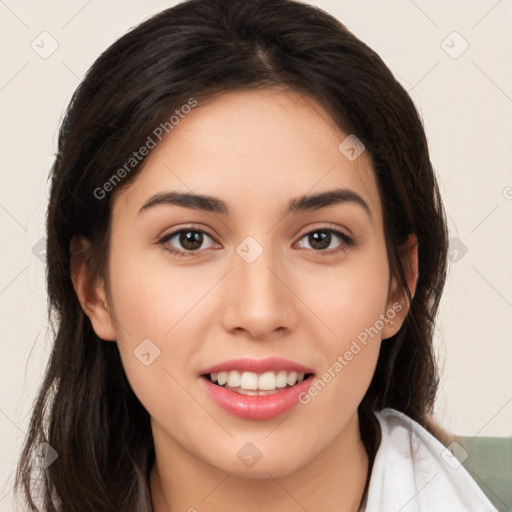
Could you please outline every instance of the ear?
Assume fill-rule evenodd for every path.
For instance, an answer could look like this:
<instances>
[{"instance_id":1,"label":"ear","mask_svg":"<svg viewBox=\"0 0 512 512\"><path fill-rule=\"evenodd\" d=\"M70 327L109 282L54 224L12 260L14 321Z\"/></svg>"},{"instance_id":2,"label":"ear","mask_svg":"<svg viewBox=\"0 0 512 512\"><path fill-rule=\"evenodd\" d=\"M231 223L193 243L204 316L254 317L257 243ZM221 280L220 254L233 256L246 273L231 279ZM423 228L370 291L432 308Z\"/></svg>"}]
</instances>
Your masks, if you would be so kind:
<instances>
[{"instance_id":1,"label":"ear","mask_svg":"<svg viewBox=\"0 0 512 512\"><path fill-rule=\"evenodd\" d=\"M107 341L115 341L117 337L115 332L114 325L109 306L103 280L94 278L96 282L92 283L88 262L88 256L91 246L90 241L83 237L73 237L70 244L71 266L70 271L74 289L83 310L90 320L93 328L98 337Z\"/></svg>"},{"instance_id":2,"label":"ear","mask_svg":"<svg viewBox=\"0 0 512 512\"><path fill-rule=\"evenodd\" d=\"M389 290L385 325L382 331L382 340L393 337L399 330L405 319L410 308L410 304L406 292L396 278L392 277ZM408 287L412 297L414 297L418 276L418 245L416 235L410 234L406 242L400 246L399 253Z\"/></svg>"}]
</instances>

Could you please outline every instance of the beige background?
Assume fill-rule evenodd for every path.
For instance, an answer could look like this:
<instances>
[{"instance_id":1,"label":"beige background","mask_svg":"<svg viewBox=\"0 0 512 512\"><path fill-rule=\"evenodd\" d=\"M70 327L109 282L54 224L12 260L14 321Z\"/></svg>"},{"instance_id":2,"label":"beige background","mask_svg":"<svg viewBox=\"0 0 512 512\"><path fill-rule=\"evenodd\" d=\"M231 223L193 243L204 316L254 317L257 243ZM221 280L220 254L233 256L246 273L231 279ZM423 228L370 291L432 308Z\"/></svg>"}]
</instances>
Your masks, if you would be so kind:
<instances>
[{"instance_id":1,"label":"beige background","mask_svg":"<svg viewBox=\"0 0 512 512\"><path fill-rule=\"evenodd\" d=\"M422 114L447 210L453 243L452 262L435 340L444 369L436 417L447 428L459 434L512 436L512 61L512 4L511 0L433 1L420 0L362 1L318 0L310 2L338 17L348 28L378 52L410 94ZM44 219L48 188L47 177L56 147L58 126L71 95L88 68L104 49L136 23L177 2L157 0L136 1L60 0L36 2L25 0L0 0L0 30L3 46L0 88L2 158L0 174L0 225L2 232L0 279L0 317L2 332L0 371L0 511L11 511L10 496L13 472L27 424L30 408L47 360L50 341L46 333L46 311L44 255L38 249L44 234ZM52 44L59 46L49 57L41 53L52 49Z\"/></svg>"}]
</instances>

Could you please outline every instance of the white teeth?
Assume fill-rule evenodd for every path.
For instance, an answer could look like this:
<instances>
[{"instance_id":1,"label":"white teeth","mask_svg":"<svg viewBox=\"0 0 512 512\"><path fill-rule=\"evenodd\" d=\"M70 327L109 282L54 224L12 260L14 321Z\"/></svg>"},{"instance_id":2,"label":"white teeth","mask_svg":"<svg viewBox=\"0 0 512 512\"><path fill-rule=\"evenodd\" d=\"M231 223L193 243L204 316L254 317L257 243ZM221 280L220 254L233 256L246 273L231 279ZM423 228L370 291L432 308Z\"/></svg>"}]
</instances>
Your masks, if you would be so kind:
<instances>
[{"instance_id":1,"label":"white teeth","mask_svg":"<svg viewBox=\"0 0 512 512\"><path fill-rule=\"evenodd\" d=\"M218 378L216 379L214 379L214 375L217 375L215 374L211 374L211 379L214 383L215 380L217 380L219 385L221 385L221 386L226 384L228 380L228 373L226 372L219 372L218 374Z\"/></svg>"},{"instance_id":2,"label":"white teeth","mask_svg":"<svg viewBox=\"0 0 512 512\"><path fill-rule=\"evenodd\" d=\"M274 373L272 372L267 372L259 376L258 381L258 389L263 390L272 390L276 388L276 377ZM257 374L252 374L255 375Z\"/></svg>"},{"instance_id":3,"label":"white teeth","mask_svg":"<svg viewBox=\"0 0 512 512\"><path fill-rule=\"evenodd\" d=\"M240 387L236 389L236 392L240 394L253 396L256 395L268 395L277 393L280 391L277 389L271 390L265 391L267 390L246 390Z\"/></svg>"},{"instance_id":4,"label":"white teeth","mask_svg":"<svg viewBox=\"0 0 512 512\"><path fill-rule=\"evenodd\" d=\"M234 387L232 388L240 387L240 373L236 371L230 371L228 375L228 379L227 384L230 387Z\"/></svg>"},{"instance_id":5,"label":"white teeth","mask_svg":"<svg viewBox=\"0 0 512 512\"><path fill-rule=\"evenodd\" d=\"M279 388L287 387L286 386L288 383L288 372L284 371L280 371L277 375L276 380L276 386ZM289 385L291 385L295 384L295 381L290 380L293 382ZM294 373L296 374L295 372L290 372L291 377Z\"/></svg>"},{"instance_id":6,"label":"white teeth","mask_svg":"<svg viewBox=\"0 0 512 512\"><path fill-rule=\"evenodd\" d=\"M270 391L301 383L304 379L304 374L299 374L294 371L288 372L283 370L276 373L271 371L260 374L252 372L224 371L210 374L210 378L212 382L216 382L221 386L225 386L231 388L238 388L242 394L246 394L251 395L258 394L258 391Z\"/></svg>"},{"instance_id":7,"label":"white teeth","mask_svg":"<svg viewBox=\"0 0 512 512\"><path fill-rule=\"evenodd\" d=\"M298 374L296 374L298 373L293 371L288 374L287 384L292 385L296 383Z\"/></svg>"},{"instance_id":8,"label":"white teeth","mask_svg":"<svg viewBox=\"0 0 512 512\"><path fill-rule=\"evenodd\" d=\"M240 387L246 390L257 390L258 388L258 375L254 373L250 372L245 372L241 374L240 382L239 387Z\"/></svg>"}]
</instances>

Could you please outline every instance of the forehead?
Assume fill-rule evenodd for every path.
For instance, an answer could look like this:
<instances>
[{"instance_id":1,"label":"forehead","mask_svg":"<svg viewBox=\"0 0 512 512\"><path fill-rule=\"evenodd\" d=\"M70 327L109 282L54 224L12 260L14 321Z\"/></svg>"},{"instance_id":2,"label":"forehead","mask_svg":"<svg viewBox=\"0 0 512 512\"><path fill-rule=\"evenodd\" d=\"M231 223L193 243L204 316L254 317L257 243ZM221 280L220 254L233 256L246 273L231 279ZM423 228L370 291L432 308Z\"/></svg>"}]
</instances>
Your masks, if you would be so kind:
<instances>
[{"instance_id":1,"label":"forehead","mask_svg":"<svg viewBox=\"0 0 512 512\"><path fill-rule=\"evenodd\" d=\"M377 185L370 158L364 150L355 160L339 146L349 134L342 132L324 108L312 98L295 92L276 89L227 92L202 101L187 114L183 114L166 136L152 149L136 179L115 198L114 210L132 211L140 209L150 195L167 191L193 192L222 198L234 213L260 209L264 203L266 211L272 203L280 213L291 198L338 188L348 188L363 196L377 221L381 220L381 208Z\"/></svg>"}]
</instances>

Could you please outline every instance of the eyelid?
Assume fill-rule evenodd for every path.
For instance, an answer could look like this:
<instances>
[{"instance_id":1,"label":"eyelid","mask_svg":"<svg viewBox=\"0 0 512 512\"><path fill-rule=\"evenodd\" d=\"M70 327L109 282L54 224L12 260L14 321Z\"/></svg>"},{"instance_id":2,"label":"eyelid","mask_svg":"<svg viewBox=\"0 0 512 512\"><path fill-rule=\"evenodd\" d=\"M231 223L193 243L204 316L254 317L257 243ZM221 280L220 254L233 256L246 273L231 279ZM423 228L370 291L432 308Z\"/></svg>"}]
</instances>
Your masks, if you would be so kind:
<instances>
[{"instance_id":1,"label":"eyelid","mask_svg":"<svg viewBox=\"0 0 512 512\"><path fill-rule=\"evenodd\" d=\"M315 231L321 231L323 230L328 231L332 230L340 233L349 239L353 239L353 236L351 235L349 230L328 222L319 222L309 226L302 231L298 238L302 238L303 236Z\"/></svg>"},{"instance_id":2,"label":"eyelid","mask_svg":"<svg viewBox=\"0 0 512 512\"><path fill-rule=\"evenodd\" d=\"M210 233L209 230L201 226L191 224L181 226L174 229L168 233L158 237L155 244L163 247L168 252L175 256L182 255L180 256L191 257L198 256L208 249L204 249L192 251L181 250L177 248L175 249L169 245L169 241L182 232L191 231L198 232L208 236L212 240L214 244L219 244L215 236Z\"/></svg>"},{"instance_id":3,"label":"eyelid","mask_svg":"<svg viewBox=\"0 0 512 512\"><path fill-rule=\"evenodd\" d=\"M333 255L348 249L349 247L357 244L356 240L350 235L346 234L344 229L334 224L322 222L307 227L297 238L297 240L294 244L301 241L304 237L318 231L324 231L331 232L336 236L340 237L343 241L341 248L326 250L305 249L318 255ZM166 234L158 238L156 244L164 246L164 249L175 256L181 255L181 257L193 257L201 255L206 249L202 249L191 251L176 249L172 249L166 246L170 240L180 233L188 230L198 232L206 235L211 238L214 243L219 244L215 236L211 234L208 230L201 226L191 224L181 226Z\"/></svg>"},{"instance_id":4,"label":"eyelid","mask_svg":"<svg viewBox=\"0 0 512 512\"><path fill-rule=\"evenodd\" d=\"M205 234L216 241L216 235L212 234L209 229L201 225L192 224L188 225L186 224L173 229L166 234L159 236L158 239L160 240L164 238L171 238L176 235L182 232L187 230L200 232Z\"/></svg>"},{"instance_id":5,"label":"eyelid","mask_svg":"<svg viewBox=\"0 0 512 512\"><path fill-rule=\"evenodd\" d=\"M344 229L330 223L325 223L325 222L318 225L309 226L298 238L297 242L293 243L300 243L302 239L316 232L326 232L330 233L342 241L337 247L331 249L317 250L308 248L304 248L309 254L313 253L314 256L325 257L335 257L358 245L358 243L353 236L345 233Z\"/></svg>"}]
</instances>

